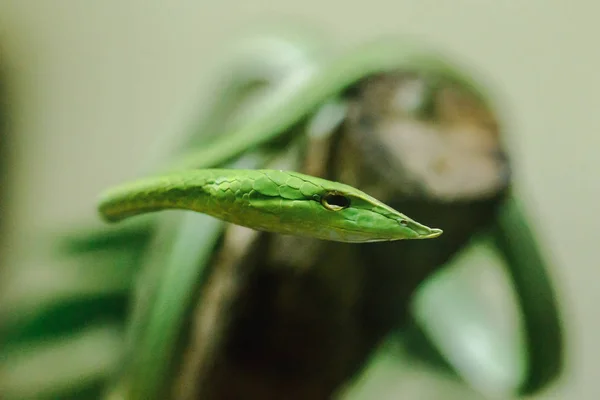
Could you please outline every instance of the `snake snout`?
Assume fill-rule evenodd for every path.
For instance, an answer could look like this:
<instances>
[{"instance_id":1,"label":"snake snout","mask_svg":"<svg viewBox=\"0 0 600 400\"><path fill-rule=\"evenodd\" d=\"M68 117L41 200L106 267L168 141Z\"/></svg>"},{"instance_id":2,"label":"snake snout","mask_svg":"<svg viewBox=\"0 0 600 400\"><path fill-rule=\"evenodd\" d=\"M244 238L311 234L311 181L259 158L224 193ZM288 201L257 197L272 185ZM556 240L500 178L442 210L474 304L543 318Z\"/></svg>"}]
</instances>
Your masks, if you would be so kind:
<instances>
[{"instance_id":1,"label":"snake snout","mask_svg":"<svg viewBox=\"0 0 600 400\"><path fill-rule=\"evenodd\" d=\"M435 228L431 228L427 226L421 224L415 221L406 219L399 219L398 223L409 228L415 233L415 239L427 239L439 237L443 232L441 229Z\"/></svg>"},{"instance_id":2,"label":"snake snout","mask_svg":"<svg viewBox=\"0 0 600 400\"><path fill-rule=\"evenodd\" d=\"M443 230L436 228L430 228L429 231L431 231L427 234L423 235L420 236L421 239L425 239L436 238L440 236L443 232Z\"/></svg>"}]
</instances>

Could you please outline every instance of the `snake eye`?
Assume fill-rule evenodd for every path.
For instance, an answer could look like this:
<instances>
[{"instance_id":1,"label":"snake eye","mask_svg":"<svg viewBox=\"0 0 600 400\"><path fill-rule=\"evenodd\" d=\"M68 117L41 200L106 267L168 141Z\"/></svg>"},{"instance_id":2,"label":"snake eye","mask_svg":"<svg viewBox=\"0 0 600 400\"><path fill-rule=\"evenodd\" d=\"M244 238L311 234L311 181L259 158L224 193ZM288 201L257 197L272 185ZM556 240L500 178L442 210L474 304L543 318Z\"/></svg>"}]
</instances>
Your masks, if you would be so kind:
<instances>
[{"instance_id":1,"label":"snake eye","mask_svg":"<svg viewBox=\"0 0 600 400\"><path fill-rule=\"evenodd\" d=\"M321 204L326 208L333 211L338 211L346 208L350 206L350 199L340 194L335 193L331 193L322 197Z\"/></svg>"}]
</instances>

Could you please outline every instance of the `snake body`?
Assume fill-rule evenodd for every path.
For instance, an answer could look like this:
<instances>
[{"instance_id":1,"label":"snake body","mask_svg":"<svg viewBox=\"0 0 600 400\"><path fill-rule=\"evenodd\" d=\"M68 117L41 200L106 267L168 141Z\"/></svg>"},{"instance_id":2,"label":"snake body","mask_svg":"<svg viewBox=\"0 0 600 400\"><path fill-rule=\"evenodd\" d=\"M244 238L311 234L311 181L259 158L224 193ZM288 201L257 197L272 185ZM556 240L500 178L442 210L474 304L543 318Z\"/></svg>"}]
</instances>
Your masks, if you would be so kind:
<instances>
[{"instance_id":1,"label":"snake body","mask_svg":"<svg viewBox=\"0 0 600 400\"><path fill-rule=\"evenodd\" d=\"M344 54L333 57L329 60L320 62L317 67L300 65L297 69L313 71L297 75L307 75L298 82L292 82L287 89L273 96L272 101L266 102L255 116L242 126L218 136L211 144L179 155L177 161L167 167L176 169L195 168L211 168L220 166L243 153L253 149L279 136L295 123L315 112L321 104L339 95L364 77L397 70L400 66L407 70L414 70L423 73L447 73L466 85L474 87L467 77L457 75L452 67L435 55L408 43L400 43L396 40L379 40L374 42L364 44Z\"/></svg>"},{"instance_id":2,"label":"snake body","mask_svg":"<svg viewBox=\"0 0 600 400\"><path fill-rule=\"evenodd\" d=\"M114 188L106 193L100 203L100 212L106 220L114 222L139 214L167 209L180 209L201 212L231 223L263 231L314 237L320 239L355 243L409 239L435 238L443 231L424 226L359 190L347 185L295 172L276 170L201 169L173 173L143 179Z\"/></svg>"}]
</instances>

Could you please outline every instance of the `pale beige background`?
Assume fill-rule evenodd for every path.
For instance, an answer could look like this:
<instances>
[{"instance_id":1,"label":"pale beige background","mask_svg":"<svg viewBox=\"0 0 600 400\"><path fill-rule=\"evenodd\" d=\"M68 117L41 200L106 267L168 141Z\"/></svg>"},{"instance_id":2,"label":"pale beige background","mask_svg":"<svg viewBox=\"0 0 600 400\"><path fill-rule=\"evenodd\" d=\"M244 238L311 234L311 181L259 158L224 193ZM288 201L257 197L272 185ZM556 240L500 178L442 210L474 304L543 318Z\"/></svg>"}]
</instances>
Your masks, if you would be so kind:
<instances>
[{"instance_id":1,"label":"pale beige background","mask_svg":"<svg viewBox=\"0 0 600 400\"><path fill-rule=\"evenodd\" d=\"M523 0L392 1L376 0L350 2L342 0L281 2L231 0L214 2L176 0L159 2L133 0L77 1L0 0L0 43L9 66L15 119L12 185L8 219L11 235L5 240L12 263L24 258L28 237L47 226L94 220L94 200L100 190L134 173L155 139L188 123L219 50L251 25L284 17L311 22L344 45L386 33L405 34L426 40L487 77L503 103L519 175L518 184L556 261L569 331L568 371L562 381L537 398L550 399L595 399L600 397L600 291L598 266L596 261L598 209L600 124L598 119L600 81L598 6L595 1ZM417 381L399 380L407 385L399 393L419 393L418 399L449 398L451 392L464 399L459 388L419 373Z\"/></svg>"}]
</instances>

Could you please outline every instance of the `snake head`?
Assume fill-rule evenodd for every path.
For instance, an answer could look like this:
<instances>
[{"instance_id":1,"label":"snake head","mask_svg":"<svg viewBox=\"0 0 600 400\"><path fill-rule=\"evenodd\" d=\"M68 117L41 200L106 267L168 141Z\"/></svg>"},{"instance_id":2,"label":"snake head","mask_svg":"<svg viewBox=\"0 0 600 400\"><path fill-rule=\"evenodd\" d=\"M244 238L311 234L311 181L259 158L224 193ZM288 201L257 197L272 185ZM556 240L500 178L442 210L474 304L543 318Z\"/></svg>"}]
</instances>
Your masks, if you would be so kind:
<instances>
[{"instance_id":1,"label":"snake head","mask_svg":"<svg viewBox=\"0 0 600 400\"><path fill-rule=\"evenodd\" d=\"M414 220L367 194L351 186L336 182L310 177L297 173L288 173L294 177L305 181L299 188L306 201L282 202L280 212L281 221L285 226L288 215L299 220L289 224L295 226L298 233L303 234L299 230L307 230L306 234L328 240L356 243L403 240L404 239L429 239L439 237L442 233L442 229L428 227Z\"/></svg>"},{"instance_id":2,"label":"snake head","mask_svg":"<svg viewBox=\"0 0 600 400\"><path fill-rule=\"evenodd\" d=\"M334 240L342 240L346 242L368 242L389 241L409 239L429 239L438 237L444 232L440 229L431 228L416 221L372 197L351 187L347 188L339 187L320 196L319 203L323 213L330 222L332 230L329 237Z\"/></svg>"}]
</instances>

